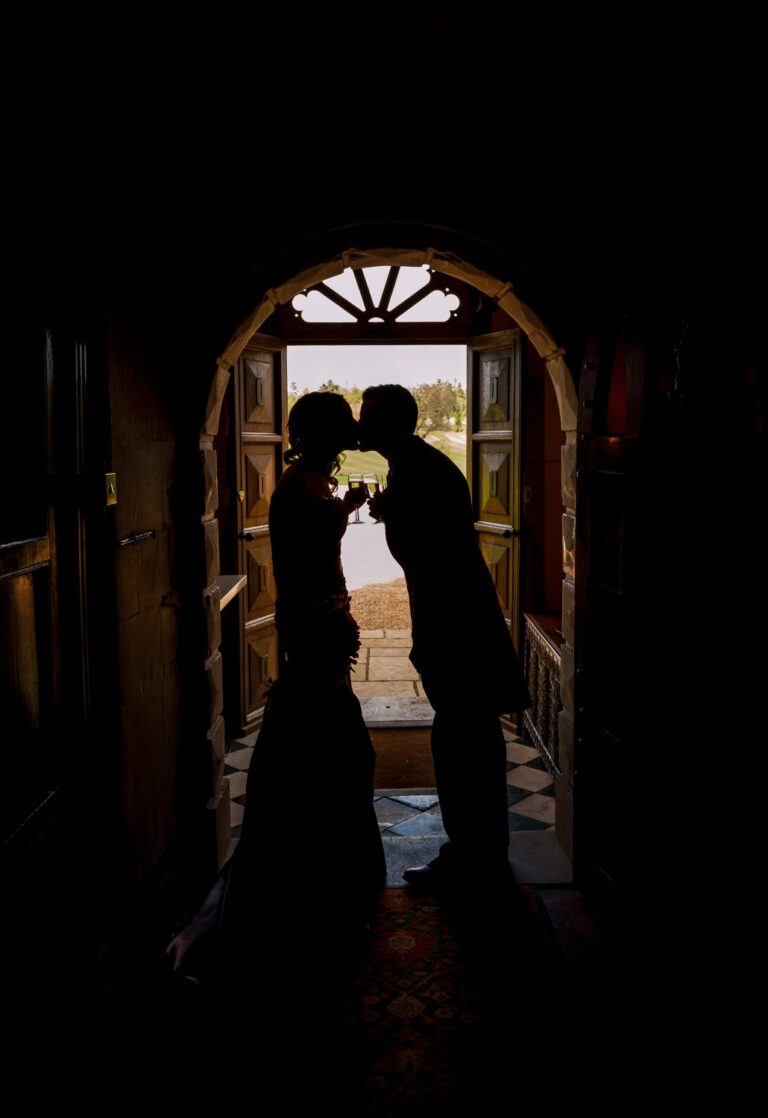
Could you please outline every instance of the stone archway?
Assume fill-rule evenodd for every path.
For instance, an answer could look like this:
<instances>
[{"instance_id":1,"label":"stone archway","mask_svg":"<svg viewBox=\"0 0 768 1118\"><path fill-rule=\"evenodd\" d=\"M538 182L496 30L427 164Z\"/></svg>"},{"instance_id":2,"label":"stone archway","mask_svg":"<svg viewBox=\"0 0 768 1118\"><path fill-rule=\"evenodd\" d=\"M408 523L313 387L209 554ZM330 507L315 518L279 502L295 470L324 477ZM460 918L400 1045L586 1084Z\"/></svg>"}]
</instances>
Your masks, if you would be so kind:
<instances>
[{"instance_id":1,"label":"stone archway","mask_svg":"<svg viewBox=\"0 0 768 1118\"><path fill-rule=\"evenodd\" d=\"M241 321L216 363L217 367L209 392L200 440L208 495L216 491L216 459L211 442L218 429L223 400L234 366L249 341L279 306L289 303L298 294L321 281L341 274L345 269L378 266L427 266L470 284L491 298L520 326L546 365L557 399L561 427L566 439L561 451L562 534L563 558L561 684L562 710L559 717L561 772L555 777L557 838L570 858L573 854L574 630L576 506L576 442L578 399L574 379L566 360L565 351L533 308L516 294L513 284L453 253L434 248L416 249L390 247L378 249L348 249L300 272L277 287L264 291L251 312ZM220 630L211 620L219 610L217 588L218 526L211 503L207 501L203 526L205 534L207 587L204 592L208 622L208 658L206 665L212 697L212 724L207 735L215 754L222 753L224 745L224 723L213 696L221 692Z\"/></svg>"}]
</instances>

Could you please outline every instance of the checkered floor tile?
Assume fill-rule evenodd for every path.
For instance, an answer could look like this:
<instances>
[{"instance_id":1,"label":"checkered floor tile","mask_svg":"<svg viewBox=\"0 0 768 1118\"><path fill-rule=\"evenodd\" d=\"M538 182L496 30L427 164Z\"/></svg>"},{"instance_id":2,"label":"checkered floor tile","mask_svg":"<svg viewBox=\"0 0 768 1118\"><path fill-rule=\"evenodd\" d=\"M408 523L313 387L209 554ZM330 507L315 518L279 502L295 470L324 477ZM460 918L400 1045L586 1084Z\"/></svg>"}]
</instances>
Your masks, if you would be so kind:
<instances>
[{"instance_id":1,"label":"checkered floor tile","mask_svg":"<svg viewBox=\"0 0 768 1118\"><path fill-rule=\"evenodd\" d=\"M433 789L402 790L381 789L376 792L374 806L387 853L391 884L401 884L397 868L404 855L407 864L422 856L427 860L435 855L441 843L446 840L437 794ZM536 748L523 738L505 731L507 746L507 787L510 831L554 830L555 821L554 781ZM239 837L245 804L245 786L247 773L257 732L245 738L232 741L228 747L224 771L230 782L232 820L232 851ZM400 839L396 849L393 843Z\"/></svg>"}]
</instances>

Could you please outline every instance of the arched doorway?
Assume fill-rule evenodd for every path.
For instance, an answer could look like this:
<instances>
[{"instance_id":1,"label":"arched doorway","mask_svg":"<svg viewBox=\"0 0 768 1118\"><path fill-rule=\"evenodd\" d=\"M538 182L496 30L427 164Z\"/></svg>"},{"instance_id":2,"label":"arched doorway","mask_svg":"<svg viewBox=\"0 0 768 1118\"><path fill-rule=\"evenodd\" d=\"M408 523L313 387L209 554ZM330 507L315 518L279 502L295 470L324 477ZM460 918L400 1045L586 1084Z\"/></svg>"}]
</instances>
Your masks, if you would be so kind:
<instances>
[{"instance_id":1,"label":"arched doorway","mask_svg":"<svg viewBox=\"0 0 768 1118\"><path fill-rule=\"evenodd\" d=\"M224 400L234 367L255 339L266 355L261 372L255 372L250 389L257 417L250 437L263 453L261 466L254 459L250 482L245 478L238 498L253 508L255 516L265 523L270 486L275 483L279 457L274 454L284 435L285 407L285 376L280 355L283 343L259 333L276 312L289 305L297 295L346 271L374 267L427 267L436 273L453 278L481 292L515 323L541 360L554 390L563 442L560 466L560 485L564 510L562 521L563 576L561 626L562 636L560 688L562 703L559 719L562 767L555 775L558 826L557 835L564 850L572 857L573 641L575 506L575 455L577 415L576 391L563 348L533 308L517 294L511 281L504 279L450 251L393 247L361 250L351 247L303 270L278 286L261 291L252 310L241 320L218 359L209 394L200 445L206 467L209 491L216 487L216 456L213 441L219 429ZM254 678L257 690L274 670L272 648L276 654L276 644L265 626L253 648ZM204 524L209 551L218 553L218 528L212 508ZM209 659L220 685L221 657L217 647L209 648ZM269 596L268 572L257 562L257 576L262 591ZM208 736L221 747L224 731L216 721ZM211 613L209 586L206 603ZM253 486L252 500L247 494L249 485Z\"/></svg>"}]
</instances>

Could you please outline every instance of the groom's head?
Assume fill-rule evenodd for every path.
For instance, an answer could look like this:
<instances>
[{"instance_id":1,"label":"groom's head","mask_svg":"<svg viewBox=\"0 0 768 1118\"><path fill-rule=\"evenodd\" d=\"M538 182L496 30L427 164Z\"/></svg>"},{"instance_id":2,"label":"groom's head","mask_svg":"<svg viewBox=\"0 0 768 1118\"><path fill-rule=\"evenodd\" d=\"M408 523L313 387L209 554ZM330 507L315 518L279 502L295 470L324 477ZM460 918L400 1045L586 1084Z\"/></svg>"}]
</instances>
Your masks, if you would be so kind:
<instances>
[{"instance_id":1,"label":"groom's head","mask_svg":"<svg viewBox=\"0 0 768 1118\"><path fill-rule=\"evenodd\" d=\"M374 449L385 455L392 445L401 439L414 433L418 417L418 406L414 396L403 386L395 383L368 387L363 392L359 423L360 446L362 450Z\"/></svg>"}]
</instances>

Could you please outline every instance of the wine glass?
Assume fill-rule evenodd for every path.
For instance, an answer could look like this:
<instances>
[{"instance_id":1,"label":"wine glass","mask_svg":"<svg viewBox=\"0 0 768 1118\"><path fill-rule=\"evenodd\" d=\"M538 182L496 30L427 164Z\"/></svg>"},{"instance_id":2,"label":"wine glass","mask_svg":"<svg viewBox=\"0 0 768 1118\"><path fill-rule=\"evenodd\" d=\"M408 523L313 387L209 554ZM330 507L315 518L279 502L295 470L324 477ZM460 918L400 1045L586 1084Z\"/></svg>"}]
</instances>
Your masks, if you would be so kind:
<instances>
[{"instance_id":1,"label":"wine glass","mask_svg":"<svg viewBox=\"0 0 768 1118\"><path fill-rule=\"evenodd\" d=\"M365 491L367 499L368 493L368 489L367 482L364 476L360 476L354 477L350 475L348 482L348 486L349 490L361 488Z\"/></svg>"},{"instance_id":2,"label":"wine glass","mask_svg":"<svg viewBox=\"0 0 768 1118\"><path fill-rule=\"evenodd\" d=\"M350 491L354 489L362 489L366 500L369 494L364 475L348 475L348 488ZM359 504L355 507L354 514L353 524L362 523L359 512L360 506L363 502L362 499Z\"/></svg>"},{"instance_id":3,"label":"wine glass","mask_svg":"<svg viewBox=\"0 0 768 1118\"><path fill-rule=\"evenodd\" d=\"M375 499L386 489L386 479L380 477L376 475L369 475L368 488L371 497ZM372 506L369 502L370 519L377 524L382 523L377 515L375 501Z\"/></svg>"}]
</instances>

